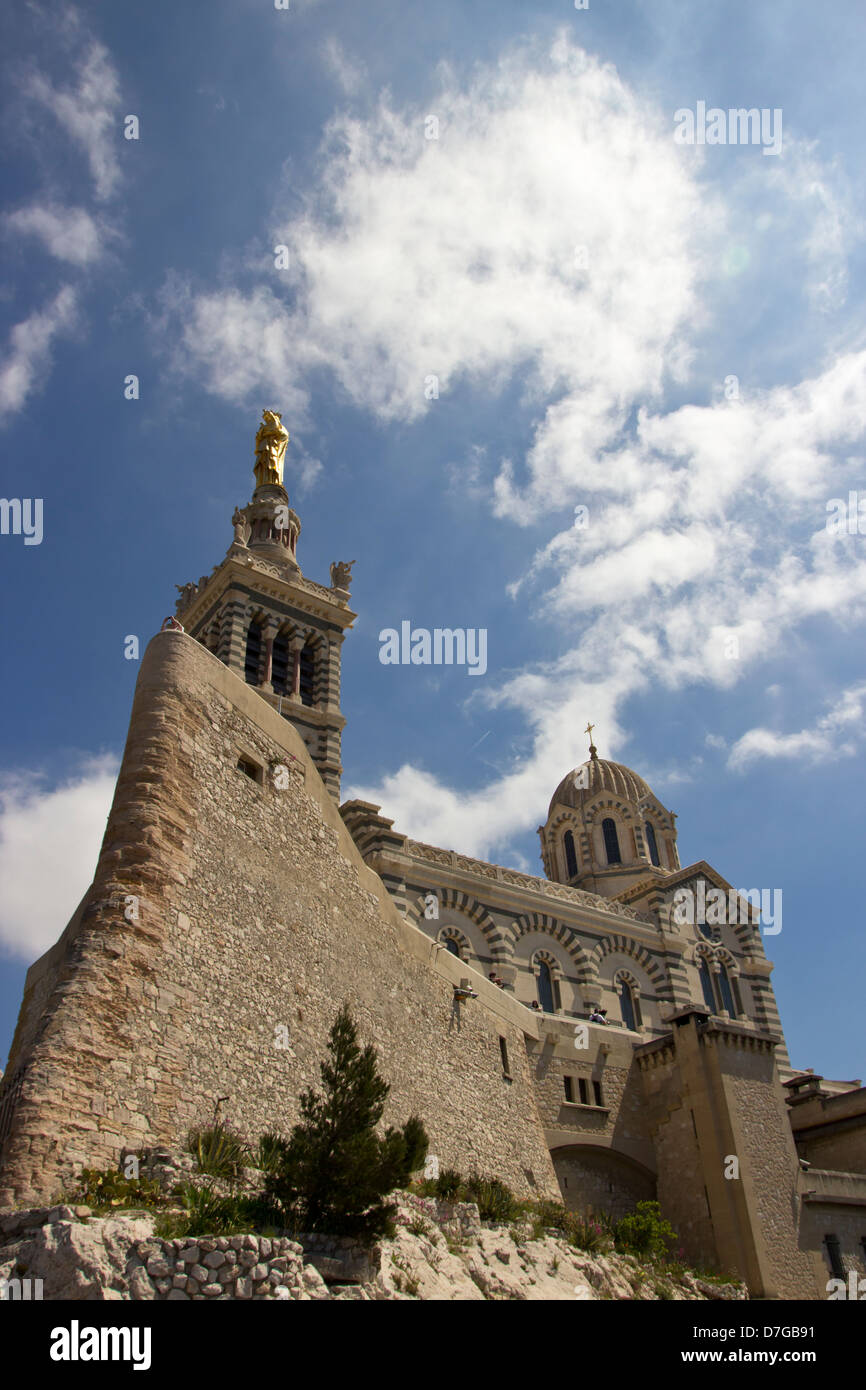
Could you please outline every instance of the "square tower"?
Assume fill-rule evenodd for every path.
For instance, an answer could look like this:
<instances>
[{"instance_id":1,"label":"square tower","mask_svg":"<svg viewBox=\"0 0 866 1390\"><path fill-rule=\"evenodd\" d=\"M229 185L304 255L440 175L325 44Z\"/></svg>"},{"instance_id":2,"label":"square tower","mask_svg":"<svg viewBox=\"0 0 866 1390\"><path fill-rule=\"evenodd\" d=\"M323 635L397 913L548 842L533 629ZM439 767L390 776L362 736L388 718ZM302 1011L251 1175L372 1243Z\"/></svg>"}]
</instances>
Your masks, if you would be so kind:
<instances>
[{"instance_id":1,"label":"square tower","mask_svg":"<svg viewBox=\"0 0 866 1390\"><path fill-rule=\"evenodd\" d=\"M345 721L340 708L341 644L356 615L348 608L352 561L331 563L329 588L304 577L296 557L301 525L283 484L283 463L289 436L279 413L265 410L255 441L255 489L250 504L234 510L234 539L225 556L208 577L180 586L175 615L187 631L250 685L298 730L331 795L340 802L341 736Z\"/></svg>"}]
</instances>

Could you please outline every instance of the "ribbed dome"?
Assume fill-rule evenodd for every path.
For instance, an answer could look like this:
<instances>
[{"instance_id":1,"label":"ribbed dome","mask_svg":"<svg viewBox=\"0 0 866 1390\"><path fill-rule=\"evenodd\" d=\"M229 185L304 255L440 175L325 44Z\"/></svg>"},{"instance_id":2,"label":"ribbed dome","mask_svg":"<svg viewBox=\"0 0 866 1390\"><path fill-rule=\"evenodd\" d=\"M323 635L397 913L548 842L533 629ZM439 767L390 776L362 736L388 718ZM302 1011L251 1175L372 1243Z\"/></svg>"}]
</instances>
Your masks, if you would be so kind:
<instances>
[{"instance_id":1,"label":"ribbed dome","mask_svg":"<svg viewBox=\"0 0 866 1390\"><path fill-rule=\"evenodd\" d=\"M580 799L589 797L600 791L608 791L625 800L638 803L654 795L645 780L628 767L619 763L593 758L567 774L554 792L548 813L549 818L557 804L576 808L580 803ZM578 773L583 769L587 770L586 786L575 785Z\"/></svg>"}]
</instances>

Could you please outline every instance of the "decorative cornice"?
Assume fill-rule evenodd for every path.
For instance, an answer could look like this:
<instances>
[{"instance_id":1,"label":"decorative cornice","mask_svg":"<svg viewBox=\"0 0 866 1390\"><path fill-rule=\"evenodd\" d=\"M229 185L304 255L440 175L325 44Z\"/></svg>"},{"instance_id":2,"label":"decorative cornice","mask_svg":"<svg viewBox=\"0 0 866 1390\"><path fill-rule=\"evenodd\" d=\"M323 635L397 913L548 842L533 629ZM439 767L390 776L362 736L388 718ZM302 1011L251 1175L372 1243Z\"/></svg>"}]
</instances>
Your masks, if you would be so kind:
<instances>
[{"instance_id":1,"label":"decorative cornice","mask_svg":"<svg viewBox=\"0 0 866 1390\"><path fill-rule=\"evenodd\" d=\"M348 596L345 590L332 589L306 578L298 570L288 573L286 567L265 560L242 547L233 545L225 557L194 595L179 600L178 611L188 631L194 630L197 624L228 589L239 584L255 585L256 576L260 581L257 590L258 596L293 605L303 611L303 602L299 602L301 594L306 594L317 601L308 605L310 614L333 624L341 629L352 626L356 614L348 608Z\"/></svg>"},{"instance_id":2,"label":"decorative cornice","mask_svg":"<svg viewBox=\"0 0 866 1390\"><path fill-rule=\"evenodd\" d=\"M405 853L414 858L424 860L500 882L527 889L580 906L651 925L656 925L653 917L611 899L504 867L412 840L406 840Z\"/></svg>"}]
</instances>

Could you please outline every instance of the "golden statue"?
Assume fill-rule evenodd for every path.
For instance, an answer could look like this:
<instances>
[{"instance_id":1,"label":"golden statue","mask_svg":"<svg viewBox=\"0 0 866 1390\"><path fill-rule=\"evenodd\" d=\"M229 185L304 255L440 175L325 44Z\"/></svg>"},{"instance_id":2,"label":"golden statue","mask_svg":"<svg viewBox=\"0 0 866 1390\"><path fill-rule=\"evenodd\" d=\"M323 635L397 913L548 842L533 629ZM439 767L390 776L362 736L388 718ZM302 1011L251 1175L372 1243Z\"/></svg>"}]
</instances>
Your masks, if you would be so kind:
<instances>
[{"instance_id":1,"label":"golden statue","mask_svg":"<svg viewBox=\"0 0 866 1390\"><path fill-rule=\"evenodd\" d=\"M276 484L282 486L284 457L289 439L289 433L282 424L280 413L265 409L255 440L255 461L254 471L258 487L268 484Z\"/></svg>"}]
</instances>

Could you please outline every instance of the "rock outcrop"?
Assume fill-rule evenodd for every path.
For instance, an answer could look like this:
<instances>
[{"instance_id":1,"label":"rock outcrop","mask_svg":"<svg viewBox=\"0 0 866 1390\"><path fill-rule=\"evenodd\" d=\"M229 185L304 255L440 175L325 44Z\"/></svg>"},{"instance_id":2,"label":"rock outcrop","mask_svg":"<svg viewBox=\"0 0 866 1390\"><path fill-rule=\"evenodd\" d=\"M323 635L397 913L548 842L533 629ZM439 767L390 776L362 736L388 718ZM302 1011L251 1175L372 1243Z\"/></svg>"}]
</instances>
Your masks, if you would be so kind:
<instances>
[{"instance_id":1,"label":"rock outcrop","mask_svg":"<svg viewBox=\"0 0 866 1390\"><path fill-rule=\"evenodd\" d=\"M396 1234L366 1251L349 1241L323 1238L249 1235L161 1238L155 1235L150 1213L96 1217L85 1207L66 1206L0 1213L0 1286L6 1285L6 1297L41 1297L47 1300L160 1300L235 1299L308 1300L575 1301L654 1299L746 1299L744 1286L707 1282L687 1273L676 1279L627 1255L582 1252L553 1231L535 1237L529 1225L492 1226L480 1221L477 1207L398 1193Z\"/></svg>"}]
</instances>

